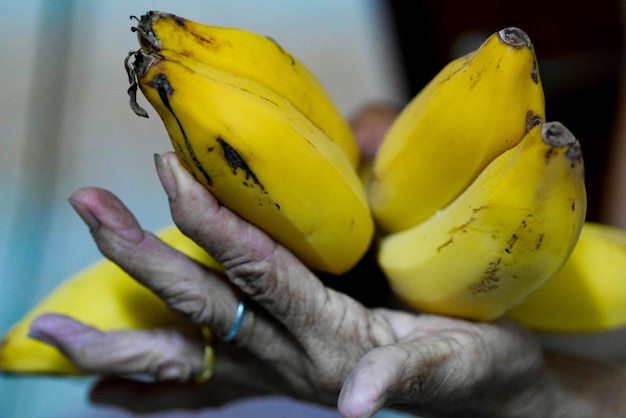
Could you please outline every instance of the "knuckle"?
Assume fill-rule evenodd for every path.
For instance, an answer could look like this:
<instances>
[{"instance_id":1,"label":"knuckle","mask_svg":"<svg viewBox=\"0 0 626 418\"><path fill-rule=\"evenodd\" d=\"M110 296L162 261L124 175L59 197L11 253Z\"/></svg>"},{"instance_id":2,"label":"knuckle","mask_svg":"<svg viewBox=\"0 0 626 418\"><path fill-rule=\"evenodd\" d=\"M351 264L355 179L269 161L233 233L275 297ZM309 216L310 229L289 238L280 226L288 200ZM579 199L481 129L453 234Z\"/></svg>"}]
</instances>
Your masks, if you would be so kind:
<instances>
[{"instance_id":1,"label":"knuckle","mask_svg":"<svg viewBox=\"0 0 626 418\"><path fill-rule=\"evenodd\" d=\"M231 278L232 282L246 294L256 300L267 298L271 298L276 292L276 280L271 280L277 276L276 268L272 257L267 257L259 259L249 254L245 254L237 258L231 259L229 263L230 267L227 267L227 275Z\"/></svg>"},{"instance_id":2,"label":"knuckle","mask_svg":"<svg viewBox=\"0 0 626 418\"><path fill-rule=\"evenodd\" d=\"M184 280L180 280L162 291L163 298L171 309L180 316L193 322L199 324L204 324L209 323L213 317L213 307L208 297L208 292L205 292L196 286L192 286Z\"/></svg>"}]
</instances>

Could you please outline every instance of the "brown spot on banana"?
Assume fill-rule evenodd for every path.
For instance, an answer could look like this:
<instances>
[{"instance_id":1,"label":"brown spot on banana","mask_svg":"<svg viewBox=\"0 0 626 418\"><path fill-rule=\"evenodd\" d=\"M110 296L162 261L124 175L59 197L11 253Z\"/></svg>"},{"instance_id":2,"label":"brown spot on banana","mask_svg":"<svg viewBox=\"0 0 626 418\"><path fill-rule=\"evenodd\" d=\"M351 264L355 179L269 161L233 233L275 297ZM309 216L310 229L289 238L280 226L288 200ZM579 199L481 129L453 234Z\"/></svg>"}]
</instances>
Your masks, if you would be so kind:
<instances>
[{"instance_id":1,"label":"brown spot on banana","mask_svg":"<svg viewBox=\"0 0 626 418\"><path fill-rule=\"evenodd\" d=\"M254 172L251 169L242 156L226 141L218 136L217 141L220 145L222 149L224 157L228 165L231 167L233 174L237 174L238 168L244 172L246 181L251 180L265 193L265 187L261 183Z\"/></svg>"},{"instance_id":2,"label":"brown spot on banana","mask_svg":"<svg viewBox=\"0 0 626 418\"><path fill-rule=\"evenodd\" d=\"M216 50L220 49L221 43L217 42L215 38L208 38L201 36L198 34L194 32L189 32L196 40L199 43L203 45L203 47L214 50L216 51ZM192 55L187 54L190 56Z\"/></svg>"},{"instance_id":3,"label":"brown spot on banana","mask_svg":"<svg viewBox=\"0 0 626 418\"><path fill-rule=\"evenodd\" d=\"M489 206L487 205L482 205L482 206L475 208L472 209L472 213L475 214L487 208Z\"/></svg>"},{"instance_id":4,"label":"brown spot on banana","mask_svg":"<svg viewBox=\"0 0 626 418\"><path fill-rule=\"evenodd\" d=\"M511 254L513 246L517 241L519 238L519 237L515 232L511 237L507 243L507 248L506 246L505 251L507 254Z\"/></svg>"},{"instance_id":5,"label":"brown spot on banana","mask_svg":"<svg viewBox=\"0 0 626 418\"><path fill-rule=\"evenodd\" d=\"M485 272L481 280L480 281L469 286L469 289L473 295L477 295L491 292L498 289L500 285L500 281L499 272L501 264L501 258L496 259L498 260L489 263Z\"/></svg>"},{"instance_id":6,"label":"brown spot on banana","mask_svg":"<svg viewBox=\"0 0 626 418\"><path fill-rule=\"evenodd\" d=\"M185 145L194 165L203 176L208 186L212 185L213 181L198 159L192 145L191 144L183 126L170 104L168 97L175 93L165 73L157 73L148 84L151 87L156 89L163 104L173 116L177 123L181 132Z\"/></svg>"},{"instance_id":7,"label":"brown spot on banana","mask_svg":"<svg viewBox=\"0 0 626 418\"><path fill-rule=\"evenodd\" d=\"M483 70L477 71L474 75L470 76L470 83L469 88L470 90L474 88L479 81L484 71L484 68Z\"/></svg>"},{"instance_id":8,"label":"brown spot on banana","mask_svg":"<svg viewBox=\"0 0 626 418\"><path fill-rule=\"evenodd\" d=\"M447 231L447 234L451 236L449 239L438 247L437 248L437 253L452 243L454 238L452 234L462 233L466 233L468 228L472 223L476 221L476 217L474 215L488 207L484 205L477 208L472 209L472 216L464 223L456 227L454 227Z\"/></svg>"},{"instance_id":9,"label":"brown spot on banana","mask_svg":"<svg viewBox=\"0 0 626 418\"><path fill-rule=\"evenodd\" d=\"M450 237L449 239L438 247L436 251L439 252L444 248L453 243L453 237Z\"/></svg>"},{"instance_id":10,"label":"brown spot on banana","mask_svg":"<svg viewBox=\"0 0 626 418\"><path fill-rule=\"evenodd\" d=\"M534 111L530 110L527 112L526 119L526 132L528 132L533 128L538 125L542 124L542 119L540 115L536 114Z\"/></svg>"},{"instance_id":11,"label":"brown spot on banana","mask_svg":"<svg viewBox=\"0 0 626 418\"><path fill-rule=\"evenodd\" d=\"M453 228L448 231L448 234L452 234L460 232L465 232L467 227L475 221L477 219L473 216L471 216L467 221L459 226Z\"/></svg>"},{"instance_id":12,"label":"brown spot on banana","mask_svg":"<svg viewBox=\"0 0 626 418\"><path fill-rule=\"evenodd\" d=\"M471 217L464 223L456 227L454 227L447 231L447 234L450 236L447 241L437 247L436 251L439 252L443 249L449 245L453 243L454 238L453 234L462 233L468 232L467 231L468 226L472 224L477 219L473 216L469 216ZM475 214L482 210L486 208L486 206L480 206L482 207L472 209L472 214Z\"/></svg>"},{"instance_id":13,"label":"brown spot on banana","mask_svg":"<svg viewBox=\"0 0 626 418\"><path fill-rule=\"evenodd\" d=\"M539 237L536 244L535 249L538 250L541 246L544 236L544 234L539 234Z\"/></svg>"},{"instance_id":14,"label":"brown spot on banana","mask_svg":"<svg viewBox=\"0 0 626 418\"><path fill-rule=\"evenodd\" d=\"M522 233L528 226L526 220L522 220L516 231L512 234L510 239L507 241L507 245L504 250L507 254L511 254L513 247L518 240L519 240ZM533 215L528 215L529 217Z\"/></svg>"}]
</instances>

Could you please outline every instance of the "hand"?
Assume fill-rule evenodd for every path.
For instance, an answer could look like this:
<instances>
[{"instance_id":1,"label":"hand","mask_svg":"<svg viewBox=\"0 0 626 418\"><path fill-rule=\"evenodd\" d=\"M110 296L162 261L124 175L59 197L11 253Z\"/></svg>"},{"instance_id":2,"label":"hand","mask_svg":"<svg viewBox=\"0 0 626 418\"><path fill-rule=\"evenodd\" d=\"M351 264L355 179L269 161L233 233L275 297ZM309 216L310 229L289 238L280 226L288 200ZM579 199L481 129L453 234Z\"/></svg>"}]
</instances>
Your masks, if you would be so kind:
<instances>
[{"instance_id":1,"label":"hand","mask_svg":"<svg viewBox=\"0 0 626 418\"><path fill-rule=\"evenodd\" d=\"M240 333L232 343L217 342L215 374L206 384L180 384L192 381L203 366L203 343L199 336L178 330L155 330L102 332L67 317L46 314L33 323L33 334L52 344L85 371L107 376L144 375L159 381L150 384L116 378L105 379L93 389L92 400L113 403L139 412L172 408L197 408L224 403L238 398L268 394L282 394L328 405L336 404L345 417L369 416L388 403L424 416L548 416L547 408L554 407L541 346L531 334L509 322L475 323L436 316L382 308L370 309L346 294L327 287L283 247L221 205L180 164L173 153L156 157L157 172L168 196L173 218L181 230L203 247L225 267L224 275L208 269L174 250L143 229L120 200L105 190L90 188L79 190L70 198L75 209L87 223L100 250L164 300L172 309L197 324L211 328L219 337L229 333L240 298L245 297L256 314L253 328ZM367 286L367 277L344 277Z\"/></svg>"},{"instance_id":2,"label":"hand","mask_svg":"<svg viewBox=\"0 0 626 418\"><path fill-rule=\"evenodd\" d=\"M215 376L207 387L193 385L198 398L187 396L183 401L195 404L201 399L211 400L215 386L238 388L241 394L283 393L325 404L334 404L340 392L339 408L347 416L361 416L389 402L420 400L436 410L449 403L466 404L480 401L467 396L479 389L491 399L510 395L502 389L525 380L530 385L541 363L539 348L534 339L510 324L474 324L440 317L379 309L370 310L346 295L327 288L288 251L223 207L184 170L173 153L156 158L159 175L169 196L173 216L179 228L208 250L226 269L225 277L201 266L162 243L153 235L141 229L132 215L114 195L99 189L81 189L71 199L75 208L91 228L94 238L102 252L155 292L175 310L192 321L211 328L219 335L225 335L231 327L240 292L256 303L256 322L250 334L230 345L218 345ZM159 380L189 381L200 369L203 358L202 345L196 336L171 330L110 332L103 333L64 317L43 317L33 325L81 368L96 374L148 374Z\"/></svg>"}]
</instances>

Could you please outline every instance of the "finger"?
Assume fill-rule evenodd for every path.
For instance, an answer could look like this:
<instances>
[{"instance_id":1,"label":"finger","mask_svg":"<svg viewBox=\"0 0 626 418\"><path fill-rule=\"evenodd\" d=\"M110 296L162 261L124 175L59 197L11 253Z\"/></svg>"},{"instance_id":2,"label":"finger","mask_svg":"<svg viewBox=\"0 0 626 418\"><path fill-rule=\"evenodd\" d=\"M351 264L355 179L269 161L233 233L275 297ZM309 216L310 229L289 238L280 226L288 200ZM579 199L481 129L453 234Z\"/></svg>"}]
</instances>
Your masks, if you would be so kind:
<instances>
[{"instance_id":1,"label":"finger","mask_svg":"<svg viewBox=\"0 0 626 418\"><path fill-rule=\"evenodd\" d=\"M225 335L232 325L240 297L237 290L219 273L207 268L166 244L154 235L142 229L132 214L117 197L105 190L94 188L84 188L74 193L70 200L74 208L90 227L94 240L104 255L117 264L135 279L149 288L164 300L174 311L198 324L210 327L219 335ZM260 333L268 327L263 318L259 316L256 327Z\"/></svg>"},{"instance_id":2,"label":"finger","mask_svg":"<svg viewBox=\"0 0 626 418\"><path fill-rule=\"evenodd\" d=\"M217 346L218 354L213 375L210 380L202 384L184 384L169 381L149 383L118 377L109 377L96 382L90 393L90 400L95 403L113 405L138 413L158 412L170 409L193 409L220 406L241 399L275 393L288 394L291 390L285 381L256 357L236 347L229 346L227 350L222 350Z\"/></svg>"},{"instance_id":3,"label":"finger","mask_svg":"<svg viewBox=\"0 0 626 418\"><path fill-rule=\"evenodd\" d=\"M414 405L421 405L425 410L443 412L457 408L465 403L479 401L482 396L490 396L492 405L497 403L497 397L509 396L531 386L539 374L542 360L540 347L537 341L520 328L508 323L476 324L444 318L439 329L435 330L436 317L429 316L423 330L417 325L416 338L399 343L373 349L361 359L345 382L339 398L339 409L346 417L363 416L378 409L386 402L410 402Z\"/></svg>"},{"instance_id":4,"label":"finger","mask_svg":"<svg viewBox=\"0 0 626 418\"><path fill-rule=\"evenodd\" d=\"M369 161L373 159L379 146L382 142L387 132L396 118L400 111L400 108L392 105L379 103L375 103L362 107L351 120L351 126L361 154L362 161Z\"/></svg>"},{"instance_id":5,"label":"finger","mask_svg":"<svg viewBox=\"0 0 626 418\"><path fill-rule=\"evenodd\" d=\"M54 314L45 314L35 319L31 325L30 336L55 347L77 366L85 372L93 374L107 374L152 376L155 380L173 380L183 382L191 380L202 371L204 360L204 343L199 333L172 329L117 331L103 332L64 315Z\"/></svg>"}]
</instances>

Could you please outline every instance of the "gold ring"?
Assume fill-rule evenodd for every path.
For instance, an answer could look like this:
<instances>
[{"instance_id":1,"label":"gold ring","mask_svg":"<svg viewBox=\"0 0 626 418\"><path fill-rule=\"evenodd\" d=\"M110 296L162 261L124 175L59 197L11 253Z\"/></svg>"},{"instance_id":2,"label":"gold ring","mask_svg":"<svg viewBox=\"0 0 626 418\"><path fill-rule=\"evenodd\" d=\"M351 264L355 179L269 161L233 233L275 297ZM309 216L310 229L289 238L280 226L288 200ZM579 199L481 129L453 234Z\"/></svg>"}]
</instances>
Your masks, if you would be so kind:
<instances>
[{"instance_id":1,"label":"gold ring","mask_svg":"<svg viewBox=\"0 0 626 418\"><path fill-rule=\"evenodd\" d=\"M196 377L195 380L196 383L204 383L208 381L211 377L213 373L215 364L215 352L213 347L214 337L213 333L210 329L206 327L202 327L202 332L204 340L204 358L203 365L201 370Z\"/></svg>"}]
</instances>

